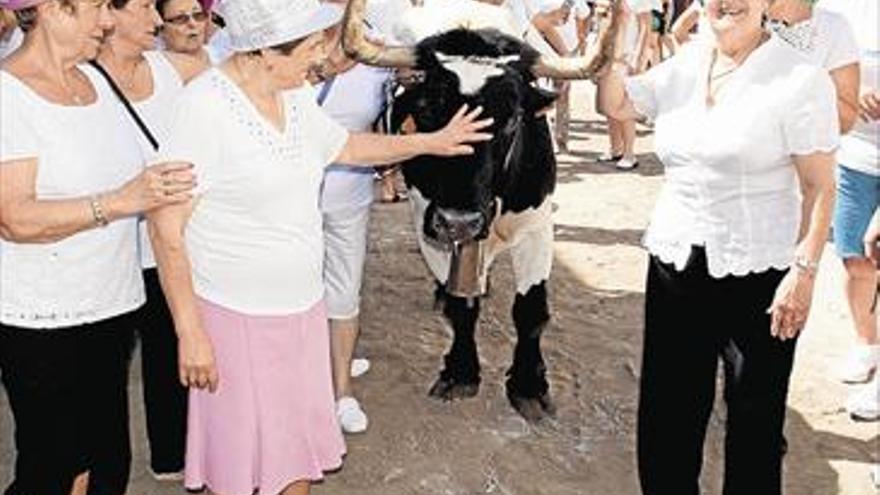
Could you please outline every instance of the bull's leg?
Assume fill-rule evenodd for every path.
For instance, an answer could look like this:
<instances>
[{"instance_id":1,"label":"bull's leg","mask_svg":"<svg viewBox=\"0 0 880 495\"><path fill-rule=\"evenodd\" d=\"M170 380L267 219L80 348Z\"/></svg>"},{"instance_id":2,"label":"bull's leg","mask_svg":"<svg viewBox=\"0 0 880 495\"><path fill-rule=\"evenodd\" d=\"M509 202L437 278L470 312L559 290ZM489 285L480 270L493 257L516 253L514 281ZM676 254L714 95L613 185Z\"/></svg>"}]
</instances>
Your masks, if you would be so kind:
<instances>
[{"instance_id":1,"label":"bull's leg","mask_svg":"<svg viewBox=\"0 0 880 495\"><path fill-rule=\"evenodd\" d=\"M546 368L541 351L541 336L550 318L547 299L546 282L543 281L531 287L526 294L516 294L513 310L513 318L517 332L517 343L515 348L513 364L509 370L506 385L507 396L513 407L525 418L530 421L538 421L548 414L554 414L555 410L549 394L549 385L545 377Z\"/></svg>"},{"instance_id":2,"label":"bull's leg","mask_svg":"<svg viewBox=\"0 0 880 495\"><path fill-rule=\"evenodd\" d=\"M552 265L553 225L549 216L541 228L527 234L511 248L517 289L513 310L513 318L518 336L512 365L509 371L506 386L508 399L516 410L526 419L533 422L555 412L549 393L545 363L541 353L541 336L550 318L548 304L547 285Z\"/></svg>"},{"instance_id":3,"label":"bull's leg","mask_svg":"<svg viewBox=\"0 0 880 495\"><path fill-rule=\"evenodd\" d=\"M444 314L452 327L454 335L451 348L444 358L445 365L438 379L430 389L429 396L445 400L451 400L472 397L477 394L480 382L480 369L475 336L476 323L479 313L479 299L466 299L445 294L444 299Z\"/></svg>"}]
</instances>

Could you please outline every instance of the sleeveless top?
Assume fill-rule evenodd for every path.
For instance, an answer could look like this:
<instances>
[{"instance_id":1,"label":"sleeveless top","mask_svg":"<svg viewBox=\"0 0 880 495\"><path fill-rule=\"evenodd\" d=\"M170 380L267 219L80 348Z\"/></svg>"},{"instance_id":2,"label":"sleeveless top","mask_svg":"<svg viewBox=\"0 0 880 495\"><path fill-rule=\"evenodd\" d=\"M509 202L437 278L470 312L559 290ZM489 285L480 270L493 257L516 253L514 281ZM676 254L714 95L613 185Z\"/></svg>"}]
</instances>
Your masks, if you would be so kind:
<instances>
[{"instance_id":1,"label":"sleeveless top","mask_svg":"<svg viewBox=\"0 0 880 495\"><path fill-rule=\"evenodd\" d=\"M143 54L149 64L153 80L153 93L147 98L138 102L133 102L134 107L161 147L169 138L171 116L173 112L175 102L184 88L184 83L176 69L162 53L157 51L150 51ZM139 252L142 268L152 268L156 266L150 243L145 220L139 221ZM140 145L148 164L156 161L157 153L143 134L138 129L138 136Z\"/></svg>"}]
</instances>

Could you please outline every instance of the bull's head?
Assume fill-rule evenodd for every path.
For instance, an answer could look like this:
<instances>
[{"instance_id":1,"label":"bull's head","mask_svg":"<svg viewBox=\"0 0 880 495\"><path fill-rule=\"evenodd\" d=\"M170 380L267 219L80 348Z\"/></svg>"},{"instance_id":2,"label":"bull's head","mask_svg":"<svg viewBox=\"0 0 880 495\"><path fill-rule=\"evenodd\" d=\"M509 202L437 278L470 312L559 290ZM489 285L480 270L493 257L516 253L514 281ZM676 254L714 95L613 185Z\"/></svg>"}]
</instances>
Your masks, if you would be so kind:
<instances>
[{"instance_id":1,"label":"bull's head","mask_svg":"<svg viewBox=\"0 0 880 495\"><path fill-rule=\"evenodd\" d=\"M500 211L521 211L541 204L555 185L555 161L546 119L538 113L553 102L556 94L538 88L534 83L539 76L560 79L584 79L592 77L612 59L620 11L616 8L601 30L600 41L587 57L566 59L545 57L520 40L493 29L453 29L424 39L415 46L395 47L375 44L364 36L364 0L350 0L344 23L343 45L349 56L369 65L414 69L424 74L424 78L398 98L394 109L397 123L409 116L421 133L440 130L462 105L484 107L484 116L493 117L493 140L475 145L473 155L445 158L425 156L413 159L404 169L408 185L417 189L428 202L423 225L426 238L446 244L467 242L484 238L495 215Z\"/></svg>"}]
</instances>

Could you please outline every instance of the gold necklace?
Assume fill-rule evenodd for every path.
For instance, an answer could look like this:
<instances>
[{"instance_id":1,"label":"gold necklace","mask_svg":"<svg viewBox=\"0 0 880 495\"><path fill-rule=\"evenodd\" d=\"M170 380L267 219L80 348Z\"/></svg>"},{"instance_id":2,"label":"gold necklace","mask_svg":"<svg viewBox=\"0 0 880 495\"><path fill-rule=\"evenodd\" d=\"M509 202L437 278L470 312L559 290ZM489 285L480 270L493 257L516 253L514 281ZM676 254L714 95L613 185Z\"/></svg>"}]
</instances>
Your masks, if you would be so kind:
<instances>
[{"instance_id":1,"label":"gold necklace","mask_svg":"<svg viewBox=\"0 0 880 495\"><path fill-rule=\"evenodd\" d=\"M727 76L731 75L742 66L751 53L759 47L768 37L767 32L762 32L755 44L748 49L739 61L734 60L734 67L726 70L718 74L713 74L718 58L719 51L717 47L712 49L712 57L707 75L706 102L706 106L712 108L716 103L716 94L730 79L726 79L718 84L712 85L716 81Z\"/></svg>"},{"instance_id":2,"label":"gold necklace","mask_svg":"<svg viewBox=\"0 0 880 495\"><path fill-rule=\"evenodd\" d=\"M134 88L135 84L135 80L141 65L142 59L138 59L140 60L135 61L134 65L130 73L129 77L125 80L120 80L120 85L125 89L130 90Z\"/></svg>"},{"instance_id":3,"label":"gold necklace","mask_svg":"<svg viewBox=\"0 0 880 495\"><path fill-rule=\"evenodd\" d=\"M71 85L67 84L62 80L61 85L62 88L69 98L74 104L78 106L83 105L84 99L80 95L78 89L73 89ZM79 76L73 76L75 78Z\"/></svg>"}]
</instances>

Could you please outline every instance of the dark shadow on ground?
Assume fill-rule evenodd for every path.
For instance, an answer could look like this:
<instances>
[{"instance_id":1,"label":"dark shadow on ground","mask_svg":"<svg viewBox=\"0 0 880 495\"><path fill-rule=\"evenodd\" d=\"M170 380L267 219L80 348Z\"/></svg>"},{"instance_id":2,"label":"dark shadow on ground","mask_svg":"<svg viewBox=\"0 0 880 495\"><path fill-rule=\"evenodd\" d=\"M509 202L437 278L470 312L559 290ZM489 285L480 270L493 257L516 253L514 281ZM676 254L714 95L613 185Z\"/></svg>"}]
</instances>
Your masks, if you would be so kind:
<instances>
[{"instance_id":1,"label":"dark shadow on ground","mask_svg":"<svg viewBox=\"0 0 880 495\"><path fill-rule=\"evenodd\" d=\"M644 231L640 229L610 229L587 227L557 223L556 222L554 230L554 237L556 241L573 242L604 246L617 245L640 246Z\"/></svg>"},{"instance_id":2,"label":"dark shadow on ground","mask_svg":"<svg viewBox=\"0 0 880 495\"><path fill-rule=\"evenodd\" d=\"M592 135L607 135L608 130L607 121L604 119L589 119L587 120L571 119L569 131L571 136ZM654 131L650 127L637 123L636 132L636 137L639 138L651 135Z\"/></svg>"},{"instance_id":3,"label":"dark shadow on ground","mask_svg":"<svg viewBox=\"0 0 880 495\"><path fill-rule=\"evenodd\" d=\"M599 154L592 152L584 152L573 150L557 156L557 182L562 183L571 183L583 181L588 175L621 174L637 174L641 176L659 176L663 174L663 167L654 153L647 153L637 154L638 167L630 170L619 170L614 167L613 163L599 162Z\"/></svg>"}]
</instances>

